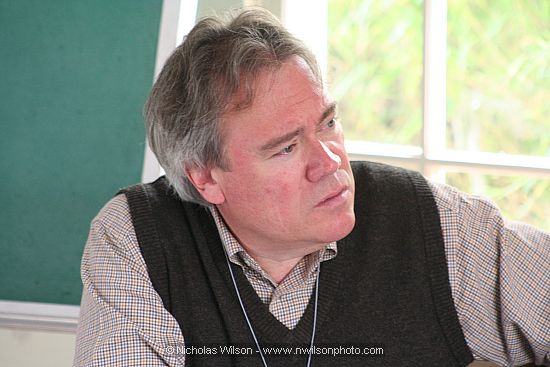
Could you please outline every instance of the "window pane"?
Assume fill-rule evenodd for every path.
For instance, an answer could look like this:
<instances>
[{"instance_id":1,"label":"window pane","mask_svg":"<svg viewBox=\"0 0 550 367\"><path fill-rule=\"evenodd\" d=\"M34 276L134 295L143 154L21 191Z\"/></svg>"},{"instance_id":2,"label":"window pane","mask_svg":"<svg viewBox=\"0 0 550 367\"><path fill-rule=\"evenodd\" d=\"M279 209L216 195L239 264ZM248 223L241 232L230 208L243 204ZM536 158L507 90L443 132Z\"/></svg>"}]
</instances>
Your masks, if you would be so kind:
<instances>
[{"instance_id":1,"label":"window pane","mask_svg":"<svg viewBox=\"0 0 550 367\"><path fill-rule=\"evenodd\" d=\"M335 99L339 101L339 113L348 139L363 140L397 144L420 145L422 114L422 68L423 32L423 2L419 0L391 0L381 1L359 0L329 0L329 52L328 71L329 87Z\"/></svg>"},{"instance_id":2,"label":"window pane","mask_svg":"<svg viewBox=\"0 0 550 367\"><path fill-rule=\"evenodd\" d=\"M448 5L447 104L447 143L449 147L464 150L499 152L518 154L550 156L550 26L550 0L509 0L505 1L473 0L449 0Z\"/></svg>"},{"instance_id":3,"label":"window pane","mask_svg":"<svg viewBox=\"0 0 550 367\"><path fill-rule=\"evenodd\" d=\"M506 218L531 224L547 231L550 231L550 179L545 179L521 176L498 176L477 174L455 173L446 173L447 183L463 191L484 196L493 200L499 207Z\"/></svg>"}]
</instances>

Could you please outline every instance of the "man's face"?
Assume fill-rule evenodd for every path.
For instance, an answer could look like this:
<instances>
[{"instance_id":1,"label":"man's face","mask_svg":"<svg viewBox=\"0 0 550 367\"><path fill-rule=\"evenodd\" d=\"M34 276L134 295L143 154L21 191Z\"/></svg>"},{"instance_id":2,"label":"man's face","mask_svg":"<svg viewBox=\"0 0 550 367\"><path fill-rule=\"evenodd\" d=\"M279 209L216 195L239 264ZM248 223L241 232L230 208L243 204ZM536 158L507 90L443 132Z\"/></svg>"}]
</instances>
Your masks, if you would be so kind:
<instances>
[{"instance_id":1,"label":"man's face","mask_svg":"<svg viewBox=\"0 0 550 367\"><path fill-rule=\"evenodd\" d=\"M213 200L232 232L250 252L268 251L281 258L290 258L301 253L306 253L319 249L322 245L345 237L353 228L355 221L353 206L354 190L354 181L349 161L344 146L342 127L335 119L335 105L325 94L321 86L316 84L308 67L301 59L293 58L285 62L279 70L261 73L256 84L256 93L252 105L244 110L230 112L224 115L221 127L224 144L224 153L229 163L229 170L211 169L210 173L219 195Z\"/></svg>"}]
</instances>

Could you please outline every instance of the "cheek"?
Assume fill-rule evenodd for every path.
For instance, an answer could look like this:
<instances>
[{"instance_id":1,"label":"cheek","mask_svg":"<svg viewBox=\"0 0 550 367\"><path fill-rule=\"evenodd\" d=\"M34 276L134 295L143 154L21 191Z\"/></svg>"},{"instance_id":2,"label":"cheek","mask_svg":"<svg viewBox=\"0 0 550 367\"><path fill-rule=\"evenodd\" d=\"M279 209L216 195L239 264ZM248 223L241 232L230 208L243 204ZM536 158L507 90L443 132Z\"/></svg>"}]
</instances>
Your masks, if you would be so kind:
<instances>
[{"instance_id":1,"label":"cheek","mask_svg":"<svg viewBox=\"0 0 550 367\"><path fill-rule=\"evenodd\" d=\"M264 211L270 212L274 215L279 214L291 214L295 207L299 205L300 199L300 187L302 183L300 179L301 167L286 167L283 169L266 165L260 167L250 162L250 156L236 149L231 152L233 157L232 162L234 169L228 177L225 183L227 191L226 196L231 202L254 211L260 209Z\"/></svg>"},{"instance_id":2,"label":"cheek","mask_svg":"<svg viewBox=\"0 0 550 367\"><path fill-rule=\"evenodd\" d=\"M275 203L284 201L285 200L292 199L292 185L282 179L274 178L265 183L263 191L263 195L270 199L275 201Z\"/></svg>"},{"instance_id":3,"label":"cheek","mask_svg":"<svg viewBox=\"0 0 550 367\"><path fill-rule=\"evenodd\" d=\"M274 176L267 176L253 170L241 170L233 175L230 181L226 181L226 192L232 200L232 202L237 202L242 206L254 208L260 208L264 210L269 210L277 206L277 203L281 202L289 193L290 185L286 184L280 179Z\"/></svg>"},{"instance_id":4,"label":"cheek","mask_svg":"<svg viewBox=\"0 0 550 367\"><path fill-rule=\"evenodd\" d=\"M262 197L258 199L263 203L262 206L264 210L270 212L273 218L295 218L301 215L300 205L301 201L301 198L299 194L299 184L287 181L284 177L279 179L274 179L266 185L262 191Z\"/></svg>"}]
</instances>

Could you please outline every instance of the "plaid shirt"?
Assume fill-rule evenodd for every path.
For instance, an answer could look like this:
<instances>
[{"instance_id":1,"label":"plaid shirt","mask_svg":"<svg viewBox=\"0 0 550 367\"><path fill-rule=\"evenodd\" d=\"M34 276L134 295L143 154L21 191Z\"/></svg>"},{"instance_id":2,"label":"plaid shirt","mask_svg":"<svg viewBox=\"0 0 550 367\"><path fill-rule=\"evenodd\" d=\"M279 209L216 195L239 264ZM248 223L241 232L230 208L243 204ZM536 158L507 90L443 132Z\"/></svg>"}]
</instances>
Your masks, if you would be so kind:
<instances>
[{"instance_id":1,"label":"plaid shirt","mask_svg":"<svg viewBox=\"0 0 550 367\"><path fill-rule=\"evenodd\" d=\"M461 193L447 185L431 184L440 215L453 300L466 341L475 358L491 361L505 366L522 365L530 362L550 366L550 235L528 225L506 222L492 203L482 198ZM177 322L163 306L162 301L151 284L130 217L128 205L124 196L120 195L111 200L93 221L82 261L82 279L84 284L74 366L185 366L185 355L174 352L174 346L184 346L184 338ZM338 255L336 243L329 244L322 250L304 257L280 284L276 284L229 232L216 209L211 212L231 261L243 268L247 278L273 315L289 328L293 328L301 317L309 300L317 275L315 270L321 261L327 261Z\"/></svg>"},{"instance_id":2,"label":"plaid shirt","mask_svg":"<svg viewBox=\"0 0 550 367\"><path fill-rule=\"evenodd\" d=\"M277 284L243 248L227 228L221 216L216 208L212 206L211 210L221 239L231 262L241 267L244 273L263 303L267 304L271 313L282 323L290 329L294 328L304 313L315 285L317 274L317 267L320 262L332 259L336 256L337 252L336 242L329 243L322 251L309 254L301 259L281 283Z\"/></svg>"}]
</instances>

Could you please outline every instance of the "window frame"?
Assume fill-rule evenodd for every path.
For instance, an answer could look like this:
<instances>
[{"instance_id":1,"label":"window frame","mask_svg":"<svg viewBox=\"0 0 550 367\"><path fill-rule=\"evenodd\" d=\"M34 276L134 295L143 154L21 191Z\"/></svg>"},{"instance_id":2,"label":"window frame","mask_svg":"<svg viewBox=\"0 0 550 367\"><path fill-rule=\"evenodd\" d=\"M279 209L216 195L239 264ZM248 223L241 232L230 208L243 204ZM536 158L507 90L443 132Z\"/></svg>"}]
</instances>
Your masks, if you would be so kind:
<instances>
[{"instance_id":1,"label":"window frame","mask_svg":"<svg viewBox=\"0 0 550 367\"><path fill-rule=\"evenodd\" d=\"M479 173L503 176L525 175L541 178L550 178L550 157L484 152L475 152L450 149L445 146L446 138L446 102L447 0L424 0L423 58L423 112L422 135L420 146L378 143L369 141L346 141L346 149L352 159L370 160L409 167L414 167L425 176L436 182L445 183L445 172Z\"/></svg>"}]
</instances>

